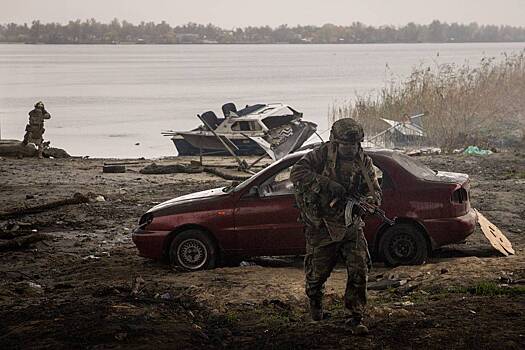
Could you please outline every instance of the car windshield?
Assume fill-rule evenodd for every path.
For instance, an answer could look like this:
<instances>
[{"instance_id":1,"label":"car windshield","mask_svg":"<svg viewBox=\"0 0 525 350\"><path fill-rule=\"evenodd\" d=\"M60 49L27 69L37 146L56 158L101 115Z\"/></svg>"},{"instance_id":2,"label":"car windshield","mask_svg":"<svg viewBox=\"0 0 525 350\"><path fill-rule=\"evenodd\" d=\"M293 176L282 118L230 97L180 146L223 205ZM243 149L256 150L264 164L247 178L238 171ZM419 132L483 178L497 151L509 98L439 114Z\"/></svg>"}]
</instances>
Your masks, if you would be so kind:
<instances>
[{"instance_id":1,"label":"car windshield","mask_svg":"<svg viewBox=\"0 0 525 350\"><path fill-rule=\"evenodd\" d=\"M235 187L234 189L236 192L241 190L243 189L251 183L257 178L262 175L262 173L272 169L276 167L281 167L281 163L289 158L286 157L278 161L263 169L248 179L244 181ZM297 158L298 159L301 157Z\"/></svg>"},{"instance_id":2,"label":"car windshield","mask_svg":"<svg viewBox=\"0 0 525 350\"><path fill-rule=\"evenodd\" d=\"M393 154L393 158L406 170L417 177L426 179L431 178L435 178L436 172L431 169L417 160L401 153L395 152Z\"/></svg>"}]
</instances>

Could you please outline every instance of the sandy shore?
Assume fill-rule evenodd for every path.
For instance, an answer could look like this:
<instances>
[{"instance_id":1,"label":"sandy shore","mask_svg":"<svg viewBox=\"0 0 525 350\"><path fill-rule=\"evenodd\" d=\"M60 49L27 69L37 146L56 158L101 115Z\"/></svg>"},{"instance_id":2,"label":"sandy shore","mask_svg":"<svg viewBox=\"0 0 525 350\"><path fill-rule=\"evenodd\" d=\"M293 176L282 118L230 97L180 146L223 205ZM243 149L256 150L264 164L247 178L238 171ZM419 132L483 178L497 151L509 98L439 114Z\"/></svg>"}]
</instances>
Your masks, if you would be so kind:
<instances>
[{"instance_id":1,"label":"sandy shore","mask_svg":"<svg viewBox=\"0 0 525 350\"><path fill-rule=\"evenodd\" d=\"M20 159L4 158L0 160L0 213L68 198L77 192L102 196L105 200L61 207L0 222L3 232L16 223L19 227L17 232L34 231L48 235L50 239L35 243L26 248L0 252L0 348L243 348L392 348L497 348L512 349L521 347L525 341L525 286L508 282L525 279L525 156L517 153L500 153L485 157L437 156L419 158L434 169L470 173L472 203L506 234L514 245L517 255L505 258L493 251L478 231L469 238L466 244L447 247L436 252L425 265L388 269L377 263L370 275L371 280L393 277L407 279L409 284L397 289L370 292L369 325L372 334L364 339L350 336L344 326L341 298L344 289L345 271L341 268L336 269L327 286L327 305L332 314L330 321L309 323L303 287L303 272L300 258L257 261L256 265L221 268L209 271L186 273L164 263L140 258L129 236L140 215L153 205L176 196L200 190L226 185L230 182L210 174L183 174L145 175L138 172L152 160L54 159ZM102 174L103 162L132 162L124 174ZM159 164L189 163L189 157L155 161ZM235 164L231 158L207 159L208 164Z\"/></svg>"}]
</instances>

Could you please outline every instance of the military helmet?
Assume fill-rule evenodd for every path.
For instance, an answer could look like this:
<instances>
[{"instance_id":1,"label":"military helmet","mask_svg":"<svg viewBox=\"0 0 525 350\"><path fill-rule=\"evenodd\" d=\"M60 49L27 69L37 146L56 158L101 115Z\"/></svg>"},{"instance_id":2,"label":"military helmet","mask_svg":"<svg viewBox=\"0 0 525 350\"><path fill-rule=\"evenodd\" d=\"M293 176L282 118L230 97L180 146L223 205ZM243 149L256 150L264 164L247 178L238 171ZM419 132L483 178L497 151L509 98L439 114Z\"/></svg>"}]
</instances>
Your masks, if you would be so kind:
<instances>
[{"instance_id":1,"label":"military helmet","mask_svg":"<svg viewBox=\"0 0 525 350\"><path fill-rule=\"evenodd\" d=\"M358 143L364 141L364 132L362 126L353 119L351 118L345 118L337 120L333 124L331 130L330 139L331 141L349 143Z\"/></svg>"},{"instance_id":2,"label":"military helmet","mask_svg":"<svg viewBox=\"0 0 525 350\"><path fill-rule=\"evenodd\" d=\"M37 101L39 102L35 103L34 107L37 108L42 108L43 110L44 106L44 103L41 101Z\"/></svg>"}]
</instances>

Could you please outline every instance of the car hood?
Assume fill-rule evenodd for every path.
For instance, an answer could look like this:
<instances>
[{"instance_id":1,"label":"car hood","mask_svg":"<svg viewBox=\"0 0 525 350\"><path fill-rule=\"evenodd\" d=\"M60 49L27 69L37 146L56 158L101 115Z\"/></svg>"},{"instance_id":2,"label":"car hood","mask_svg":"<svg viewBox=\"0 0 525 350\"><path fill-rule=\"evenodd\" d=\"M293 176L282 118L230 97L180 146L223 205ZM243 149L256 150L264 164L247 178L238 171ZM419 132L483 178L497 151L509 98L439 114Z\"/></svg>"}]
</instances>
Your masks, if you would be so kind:
<instances>
[{"instance_id":1,"label":"car hood","mask_svg":"<svg viewBox=\"0 0 525 350\"><path fill-rule=\"evenodd\" d=\"M219 187L221 188L216 188L202 191L189 194L174 198L167 201L161 203L155 206L148 210L149 213L155 211L176 205L184 203L184 204L189 202L206 199L213 197L223 196L228 194L223 191L224 187Z\"/></svg>"}]
</instances>

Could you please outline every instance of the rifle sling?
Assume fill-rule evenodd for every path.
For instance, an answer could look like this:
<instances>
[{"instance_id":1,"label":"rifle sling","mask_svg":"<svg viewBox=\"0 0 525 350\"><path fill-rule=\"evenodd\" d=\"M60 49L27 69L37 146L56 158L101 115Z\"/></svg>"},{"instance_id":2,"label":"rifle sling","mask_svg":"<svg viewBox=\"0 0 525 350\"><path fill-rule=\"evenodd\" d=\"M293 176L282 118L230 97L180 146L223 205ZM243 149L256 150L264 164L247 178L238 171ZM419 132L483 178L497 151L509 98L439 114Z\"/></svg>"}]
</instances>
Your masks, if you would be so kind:
<instances>
[{"instance_id":1,"label":"rifle sling","mask_svg":"<svg viewBox=\"0 0 525 350\"><path fill-rule=\"evenodd\" d=\"M366 169L365 169L362 157L358 157L358 163L364 178L367 184L369 191L371 194L373 198L375 203L379 203L379 201L375 190L371 179Z\"/></svg>"}]
</instances>

